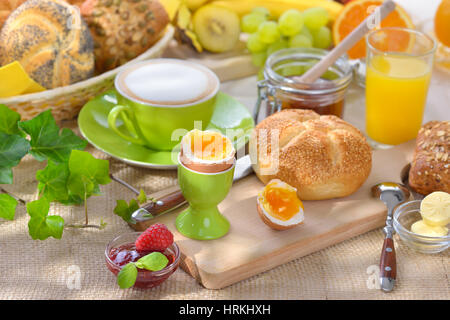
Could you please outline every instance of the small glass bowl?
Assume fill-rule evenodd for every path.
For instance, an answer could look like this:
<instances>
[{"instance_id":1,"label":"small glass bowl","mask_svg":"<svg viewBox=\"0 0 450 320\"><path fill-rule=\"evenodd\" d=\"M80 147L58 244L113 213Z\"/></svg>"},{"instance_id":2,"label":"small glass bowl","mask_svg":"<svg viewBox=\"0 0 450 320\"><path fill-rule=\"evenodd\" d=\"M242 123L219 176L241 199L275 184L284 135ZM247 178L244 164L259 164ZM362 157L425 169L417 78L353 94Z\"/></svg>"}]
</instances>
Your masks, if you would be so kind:
<instances>
[{"instance_id":1,"label":"small glass bowl","mask_svg":"<svg viewBox=\"0 0 450 320\"><path fill-rule=\"evenodd\" d=\"M164 269L157 271L151 271L139 269L136 281L134 285L135 288L148 289L159 285L166 280L169 276L175 272L179 265L180 261L180 251L175 242L162 253L169 257L169 261L171 261ZM110 259L110 251L114 248L129 244L134 244L136 240L143 232L132 232L119 235L109 242L105 250L105 258L107 267L113 274L117 275L123 266L119 266Z\"/></svg>"},{"instance_id":2,"label":"small glass bowl","mask_svg":"<svg viewBox=\"0 0 450 320\"><path fill-rule=\"evenodd\" d=\"M411 225L415 222L422 219L420 212L420 200L415 200L406 202L396 207L394 213L394 220L393 225L394 229L404 243L413 249L423 253L438 253L443 251L450 247L450 234L440 237L434 237L424 236L411 232Z\"/></svg>"}]
</instances>

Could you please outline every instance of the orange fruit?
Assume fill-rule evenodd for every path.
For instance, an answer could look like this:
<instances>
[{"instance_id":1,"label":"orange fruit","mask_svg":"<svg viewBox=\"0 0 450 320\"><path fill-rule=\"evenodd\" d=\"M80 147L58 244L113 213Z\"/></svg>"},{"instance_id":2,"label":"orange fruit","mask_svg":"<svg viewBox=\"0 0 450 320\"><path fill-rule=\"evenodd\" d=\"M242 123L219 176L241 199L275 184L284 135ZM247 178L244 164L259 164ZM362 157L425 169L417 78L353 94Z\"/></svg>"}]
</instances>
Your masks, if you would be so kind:
<instances>
[{"instance_id":1,"label":"orange fruit","mask_svg":"<svg viewBox=\"0 0 450 320\"><path fill-rule=\"evenodd\" d=\"M442 0L437 10L434 21L435 28L435 32L436 36L441 43L450 48L450 0Z\"/></svg>"},{"instance_id":2,"label":"orange fruit","mask_svg":"<svg viewBox=\"0 0 450 320\"><path fill-rule=\"evenodd\" d=\"M366 18L373 12L373 7L380 6L383 2L383 0L354 0L347 3L344 7L334 23L332 31L334 43L337 44L341 41L352 31ZM381 27L402 27L414 29L414 25L406 11L397 4L396 5L396 9L392 12L384 19L380 23ZM349 57L353 59L362 58L366 56L366 48L365 39L361 39L357 44L348 51ZM399 48L403 48L408 46L410 40L408 36L406 39L397 39ZM396 48L391 48L391 50Z\"/></svg>"}]
</instances>

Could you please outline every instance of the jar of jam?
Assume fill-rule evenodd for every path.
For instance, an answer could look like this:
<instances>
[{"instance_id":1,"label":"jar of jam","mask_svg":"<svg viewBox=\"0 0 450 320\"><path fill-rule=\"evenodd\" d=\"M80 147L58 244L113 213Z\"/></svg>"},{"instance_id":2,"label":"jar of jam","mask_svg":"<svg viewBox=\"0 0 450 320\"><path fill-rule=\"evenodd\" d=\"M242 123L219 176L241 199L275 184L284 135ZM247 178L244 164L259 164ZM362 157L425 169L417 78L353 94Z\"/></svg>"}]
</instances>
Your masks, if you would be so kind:
<instances>
[{"instance_id":1,"label":"jar of jam","mask_svg":"<svg viewBox=\"0 0 450 320\"><path fill-rule=\"evenodd\" d=\"M266 108L266 116L283 109L295 108L296 109L310 109L322 115L334 115L342 117L344 105L344 97L353 75L353 68L346 55L339 58L318 80L313 83L305 83L300 81L300 76L326 55L329 51L313 48L292 48L278 51L273 54L267 59L264 70L264 79L258 82L258 98L254 114L255 122L257 122L259 116L262 102L265 102Z\"/></svg>"}]
</instances>

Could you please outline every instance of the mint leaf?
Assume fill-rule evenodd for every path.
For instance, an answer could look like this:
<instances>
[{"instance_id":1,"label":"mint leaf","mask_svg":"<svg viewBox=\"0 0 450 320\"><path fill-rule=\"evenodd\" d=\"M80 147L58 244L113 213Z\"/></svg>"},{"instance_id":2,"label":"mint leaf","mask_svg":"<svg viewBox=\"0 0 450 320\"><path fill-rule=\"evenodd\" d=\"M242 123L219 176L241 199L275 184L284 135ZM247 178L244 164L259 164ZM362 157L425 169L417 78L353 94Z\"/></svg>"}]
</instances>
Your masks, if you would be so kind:
<instances>
[{"instance_id":1,"label":"mint leaf","mask_svg":"<svg viewBox=\"0 0 450 320\"><path fill-rule=\"evenodd\" d=\"M11 196L7 194L0 194L0 217L7 220L13 220L15 215L15 211L18 203L18 201Z\"/></svg>"},{"instance_id":2,"label":"mint leaf","mask_svg":"<svg viewBox=\"0 0 450 320\"><path fill-rule=\"evenodd\" d=\"M64 201L69 199L69 193L67 187L67 183L69 176L69 170L68 163L63 163L57 164L50 160L49 159L47 166L42 170L38 170L36 173L36 178L39 182L38 187L40 194L50 202L55 201Z\"/></svg>"},{"instance_id":3,"label":"mint leaf","mask_svg":"<svg viewBox=\"0 0 450 320\"><path fill-rule=\"evenodd\" d=\"M17 166L22 158L28 153L30 146L29 142L24 138L17 135L12 135L0 132L0 184L12 184L13 180L12 167Z\"/></svg>"},{"instance_id":4,"label":"mint leaf","mask_svg":"<svg viewBox=\"0 0 450 320\"><path fill-rule=\"evenodd\" d=\"M125 289L132 287L135 283L137 278L138 271L134 263L129 263L123 267L120 271L117 276L117 282L120 288Z\"/></svg>"},{"instance_id":5,"label":"mint leaf","mask_svg":"<svg viewBox=\"0 0 450 320\"><path fill-rule=\"evenodd\" d=\"M19 127L30 136L31 140L30 139L31 148L30 153L39 161L50 159L57 163L67 161L73 149L78 150L82 150L86 147L87 142L79 137L69 129L65 128L60 131L49 109L30 120L22 122L19 122Z\"/></svg>"},{"instance_id":6,"label":"mint leaf","mask_svg":"<svg viewBox=\"0 0 450 320\"><path fill-rule=\"evenodd\" d=\"M147 200L147 196L143 189L141 189L140 192L139 197L138 195L137 199L140 204L146 203L148 199Z\"/></svg>"},{"instance_id":7,"label":"mint leaf","mask_svg":"<svg viewBox=\"0 0 450 320\"><path fill-rule=\"evenodd\" d=\"M41 199L27 203L27 211L30 216L30 219L28 223L29 233L33 240L39 239L40 240L44 240L49 237L53 237L57 239L61 239L64 227L64 221L62 217L58 216L48 216L49 208L50 204L46 199L42 198Z\"/></svg>"},{"instance_id":8,"label":"mint leaf","mask_svg":"<svg viewBox=\"0 0 450 320\"><path fill-rule=\"evenodd\" d=\"M24 136L23 132L19 129L18 124L21 118L20 114L12 110L6 106L4 105L0 105L0 132L2 132L11 135L19 135Z\"/></svg>"},{"instance_id":9,"label":"mint leaf","mask_svg":"<svg viewBox=\"0 0 450 320\"><path fill-rule=\"evenodd\" d=\"M120 216L123 220L129 223L133 223L134 225L135 221L131 218L132 213L137 210L139 209L139 205L135 199L131 199L128 205L125 200L117 200L116 202L116 206L113 211L116 215Z\"/></svg>"},{"instance_id":10,"label":"mint leaf","mask_svg":"<svg viewBox=\"0 0 450 320\"><path fill-rule=\"evenodd\" d=\"M143 269L145 269L151 271L158 271L163 269L167 266L169 261L165 255L159 252L153 252L141 258L135 263L136 267Z\"/></svg>"},{"instance_id":11,"label":"mint leaf","mask_svg":"<svg viewBox=\"0 0 450 320\"><path fill-rule=\"evenodd\" d=\"M99 184L103 185L110 183L109 170L109 161L105 160L97 159L87 152L83 151L73 150L70 156L68 165L70 173L68 183L68 188L73 194L84 198L94 194L100 194Z\"/></svg>"}]
</instances>

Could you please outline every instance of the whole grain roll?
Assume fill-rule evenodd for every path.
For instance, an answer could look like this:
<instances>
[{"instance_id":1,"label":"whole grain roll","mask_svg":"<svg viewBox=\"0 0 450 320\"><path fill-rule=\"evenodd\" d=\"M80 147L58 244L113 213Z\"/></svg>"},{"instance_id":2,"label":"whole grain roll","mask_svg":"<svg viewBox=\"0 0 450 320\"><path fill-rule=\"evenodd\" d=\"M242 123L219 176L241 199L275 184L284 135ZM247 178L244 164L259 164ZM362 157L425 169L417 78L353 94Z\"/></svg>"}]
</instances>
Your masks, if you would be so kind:
<instances>
[{"instance_id":1,"label":"whole grain roll","mask_svg":"<svg viewBox=\"0 0 450 320\"><path fill-rule=\"evenodd\" d=\"M81 7L81 12L83 17L89 26L94 39L96 67L97 72L104 72L115 68L135 58L150 48L160 37L163 31L169 22L169 17L163 5L157 0L86 0Z\"/></svg>"},{"instance_id":2,"label":"whole grain roll","mask_svg":"<svg viewBox=\"0 0 450 320\"><path fill-rule=\"evenodd\" d=\"M255 173L262 182L266 184L272 179L278 178L296 188L299 198L303 200L320 200L347 196L356 191L366 180L371 170L372 160L372 151L363 134L350 124L335 116L320 116L312 110L287 109L274 114L265 119L257 125L250 140L250 152Z\"/></svg>"},{"instance_id":3,"label":"whole grain roll","mask_svg":"<svg viewBox=\"0 0 450 320\"><path fill-rule=\"evenodd\" d=\"M6 64L18 60L30 76L37 82L48 89L69 85L92 77L94 70L94 64L93 39L87 26L81 17L78 9L62 0L28 0L14 11L5 22L0 34L0 64Z\"/></svg>"},{"instance_id":4,"label":"whole grain roll","mask_svg":"<svg viewBox=\"0 0 450 320\"><path fill-rule=\"evenodd\" d=\"M409 174L409 185L417 192L421 194L426 195L435 191L441 191L450 193L450 121L430 121L422 126L418 134L416 141L416 146Z\"/></svg>"}]
</instances>

